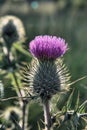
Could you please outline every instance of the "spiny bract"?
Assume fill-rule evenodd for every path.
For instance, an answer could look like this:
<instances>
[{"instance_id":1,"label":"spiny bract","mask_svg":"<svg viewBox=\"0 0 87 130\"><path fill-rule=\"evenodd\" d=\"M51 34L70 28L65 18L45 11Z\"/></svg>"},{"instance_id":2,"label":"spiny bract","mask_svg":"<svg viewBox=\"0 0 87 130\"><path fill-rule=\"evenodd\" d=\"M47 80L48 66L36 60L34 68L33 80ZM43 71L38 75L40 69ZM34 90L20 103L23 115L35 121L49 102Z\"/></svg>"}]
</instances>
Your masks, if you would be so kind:
<instances>
[{"instance_id":1,"label":"spiny bract","mask_svg":"<svg viewBox=\"0 0 87 130\"><path fill-rule=\"evenodd\" d=\"M43 100L48 99L50 99L52 96L53 95L62 90L66 89L69 85L69 81L70 77L67 69L63 63L62 59L58 59L53 61L54 60L40 60L40 61L36 59L34 59L31 64L30 69L28 69L24 71L23 72L23 82L24 80L26 84L32 91L40 96L42 100L45 99Z\"/></svg>"}]
</instances>

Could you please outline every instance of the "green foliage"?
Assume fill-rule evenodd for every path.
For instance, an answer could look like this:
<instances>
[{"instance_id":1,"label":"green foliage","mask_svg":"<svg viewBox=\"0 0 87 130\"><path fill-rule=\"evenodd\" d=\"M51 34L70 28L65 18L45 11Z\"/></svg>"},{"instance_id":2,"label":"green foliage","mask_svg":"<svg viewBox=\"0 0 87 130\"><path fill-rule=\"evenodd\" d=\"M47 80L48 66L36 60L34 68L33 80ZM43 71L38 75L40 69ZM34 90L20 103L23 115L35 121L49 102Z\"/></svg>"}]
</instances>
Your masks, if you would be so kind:
<instances>
[{"instance_id":1,"label":"green foliage","mask_svg":"<svg viewBox=\"0 0 87 130\"><path fill-rule=\"evenodd\" d=\"M22 92L24 97L26 95L30 97L30 93L26 90L24 90L24 87L21 81L20 66L22 64L26 62L30 63L30 62L32 58L28 51L28 42L35 36L41 34L48 34L60 36L64 37L67 41L69 45L69 51L66 55L66 63L68 66L70 70L72 77L71 81L73 81L87 74L87 65L86 61L87 59L86 55L87 51L87 44L86 46L87 39L87 35L86 37L87 31L87 16L86 18L87 12L87 1L85 0L54 0L57 2L56 5L55 9L52 13L52 14L41 12L37 11L39 10L26 11L27 9L26 2L22 3L21 1L21 5L25 6L24 10L18 3L18 12L15 11L17 10L12 10L16 4L16 2L12 3L10 3L11 7L11 11L10 8L8 11L9 2L5 7L0 4L1 14L2 15L7 13L5 11L10 14L14 14L18 16L23 20L25 27L27 35L27 39L24 39L24 41L18 41L11 45L9 52L11 63L9 64L8 58L6 53L6 49L8 45L4 44L0 41L0 82L4 88L2 93L1 88L0 91L0 126L1 130L8 130L6 129L14 130L12 129L17 130L16 126L21 127L18 125L22 123L17 124L17 122L13 123L13 121L7 119L7 121L3 115L3 114L7 115L6 111L8 107L15 106L19 107L21 103L20 98L18 98L18 94L19 95L19 97ZM87 109L87 101L84 99L87 99L87 79L83 80L85 81L78 81L80 82L75 84L70 88L76 88L73 90L71 89L70 92L65 93L60 95L55 95L54 100L53 98L51 102L52 106L52 113L51 113L54 120L53 119L54 130L86 130L87 128L87 116L83 116L82 117L83 112L86 115ZM28 125L29 129L34 130L36 129L41 130L43 127L43 123L39 120L43 120L43 115L42 106L38 105L38 103L33 102L30 106L28 117ZM14 98L9 100L7 99L11 97L13 97ZM1 98L4 98L8 100L4 100ZM21 93L19 93L19 90L21 90ZM3 8L4 11L2 11L2 6ZM70 117L70 119L66 119ZM28 101L30 101L29 98ZM56 117L56 122L55 120ZM29 8L30 9L30 5Z\"/></svg>"}]
</instances>

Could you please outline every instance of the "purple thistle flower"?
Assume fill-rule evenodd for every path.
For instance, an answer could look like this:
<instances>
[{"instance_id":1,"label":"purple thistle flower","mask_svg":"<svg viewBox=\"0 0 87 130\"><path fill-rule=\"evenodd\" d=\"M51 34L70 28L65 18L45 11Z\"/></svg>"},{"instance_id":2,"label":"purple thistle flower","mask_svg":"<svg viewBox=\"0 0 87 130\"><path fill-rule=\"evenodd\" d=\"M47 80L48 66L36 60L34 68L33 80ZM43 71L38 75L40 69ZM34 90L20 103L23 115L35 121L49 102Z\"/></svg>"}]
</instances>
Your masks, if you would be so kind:
<instances>
[{"instance_id":1,"label":"purple thistle flower","mask_svg":"<svg viewBox=\"0 0 87 130\"><path fill-rule=\"evenodd\" d=\"M67 47L67 43L66 45L65 40L59 37L46 35L44 36L36 36L35 39L30 42L30 50L31 54L39 59L43 58L48 59L55 59L61 56L66 52L68 48Z\"/></svg>"}]
</instances>

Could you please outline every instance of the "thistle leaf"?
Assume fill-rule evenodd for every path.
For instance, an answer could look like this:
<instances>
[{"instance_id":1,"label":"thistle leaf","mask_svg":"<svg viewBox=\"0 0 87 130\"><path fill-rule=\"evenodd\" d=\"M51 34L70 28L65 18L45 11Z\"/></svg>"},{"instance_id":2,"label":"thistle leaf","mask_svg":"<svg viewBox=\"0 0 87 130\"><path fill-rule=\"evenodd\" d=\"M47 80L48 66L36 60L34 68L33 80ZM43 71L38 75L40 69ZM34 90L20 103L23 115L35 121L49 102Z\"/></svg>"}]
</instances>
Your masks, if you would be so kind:
<instances>
[{"instance_id":1,"label":"thistle leaf","mask_svg":"<svg viewBox=\"0 0 87 130\"><path fill-rule=\"evenodd\" d=\"M19 45L21 44L16 43L12 45L14 46L14 48L25 55L29 57L31 57L31 56L28 51L27 51L21 46Z\"/></svg>"},{"instance_id":2,"label":"thistle leaf","mask_svg":"<svg viewBox=\"0 0 87 130\"><path fill-rule=\"evenodd\" d=\"M74 90L73 90L69 97L66 105L68 111L71 107L72 101Z\"/></svg>"},{"instance_id":3,"label":"thistle leaf","mask_svg":"<svg viewBox=\"0 0 87 130\"><path fill-rule=\"evenodd\" d=\"M78 111L81 113L85 111L86 103L87 105L87 100L85 101L79 106Z\"/></svg>"},{"instance_id":4,"label":"thistle leaf","mask_svg":"<svg viewBox=\"0 0 87 130\"><path fill-rule=\"evenodd\" d=\"M77 101L76 99L75 110L74 108L75 112L78 110L79 106L80 98L79 97L79 93L78 91Z\"/></svg>"}]
</instances>

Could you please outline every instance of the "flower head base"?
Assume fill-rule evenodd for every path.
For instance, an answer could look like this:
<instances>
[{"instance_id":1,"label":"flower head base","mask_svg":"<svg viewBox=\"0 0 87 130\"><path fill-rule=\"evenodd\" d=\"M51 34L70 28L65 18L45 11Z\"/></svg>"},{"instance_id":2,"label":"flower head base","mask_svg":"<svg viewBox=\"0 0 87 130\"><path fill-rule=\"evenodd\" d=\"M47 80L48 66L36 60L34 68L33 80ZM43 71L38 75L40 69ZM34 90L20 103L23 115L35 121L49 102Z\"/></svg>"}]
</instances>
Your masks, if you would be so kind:
<instances>
[{"instance_id":1,"label":"flower head base","mask_svg":"<svg viewBox=\"0 0 87 130\"><path fill-rule=\"evenodd\" d=\"M39 36L35 37L35 39L30 42L30 50L31 54L39 59L43 59L41 58L48 59L55 59L63 55L67 50L67 43L66 45L65 40L59 37L57 38L56 36L52 36L46 35L44 36Z\"/></svg>"},{"instance_id":2,"label":"flower head base","mask_svg":"<svg viewBox=\"0 0 87 130\"><path fill-rule=\"evenodd\" d=\"M56 60L39 60L35 58L32 62L30 66L23 70L23 78L24 86L28 87L29 91L32 92L33 92L37 94L41 97L42 101L46 101L46 100L51 98L52 96L58 92L65 90L67 90L69 86L70 82L69 79L70 81L70 77L68 71L68 70L65 66L60 58L59 58Z\"/></svg>"}]
</instances>

